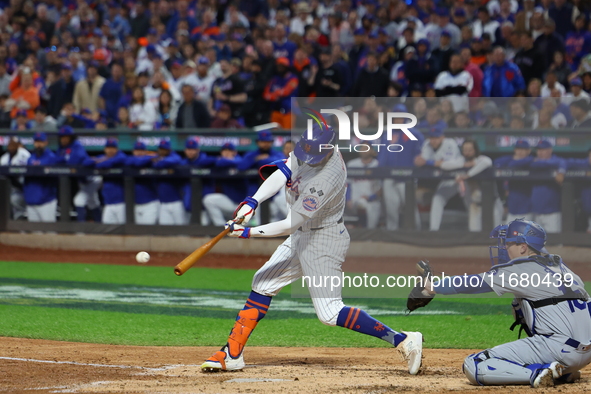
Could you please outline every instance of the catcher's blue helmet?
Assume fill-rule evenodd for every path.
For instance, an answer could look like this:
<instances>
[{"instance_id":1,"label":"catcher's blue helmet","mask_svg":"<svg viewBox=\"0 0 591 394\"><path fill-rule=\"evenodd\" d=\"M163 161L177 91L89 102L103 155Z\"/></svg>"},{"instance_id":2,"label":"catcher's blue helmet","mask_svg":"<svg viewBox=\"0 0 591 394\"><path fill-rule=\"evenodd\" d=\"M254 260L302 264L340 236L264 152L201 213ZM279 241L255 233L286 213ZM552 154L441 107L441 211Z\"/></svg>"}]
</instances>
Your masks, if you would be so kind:
<instances>
[{"instance_id":1,"label":"catcher's blue helmet","mask_svg":"<svg viewBox=\"0 0 591 394\"><path fill-rule=\"evenodd\" d=\"M324 145L333 145L336 135L332 127L328 125L322 125L314 124L312 130L312 135L309 139L308 131L304 132L299 142L295 147L294 151L295 157L309 165L314 165L320 163L333 149Z\"/></svg>"},{"instance_id":2,"label":"catcher's blue helmet","mask_svg":"<svg viewBox=\"0 0 591 394\"><path fill-rule=\"evenodd\" d=\"M538 223L523 219L517 219L506 225L501 225L494 228L490 235L491 238L497 238L499 243L495 246L490 246L490 256L492 265L507 263L510 259L506 251L507 243L511 243L526 244L533 249L541 253L548 253L545 247L546 239L546 232ZM494 248L498 251L497 256L494 256Z\"/></svg>"}]
</instances>

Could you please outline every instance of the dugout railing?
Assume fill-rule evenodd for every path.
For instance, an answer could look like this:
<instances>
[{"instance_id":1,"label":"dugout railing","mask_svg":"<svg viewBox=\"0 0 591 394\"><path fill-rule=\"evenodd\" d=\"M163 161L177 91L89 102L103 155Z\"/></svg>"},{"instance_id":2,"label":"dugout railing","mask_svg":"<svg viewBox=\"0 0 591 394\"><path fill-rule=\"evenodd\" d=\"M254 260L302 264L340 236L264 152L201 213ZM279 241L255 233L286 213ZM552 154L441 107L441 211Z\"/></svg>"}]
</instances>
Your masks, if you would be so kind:
<instances>
[{"instance_id":1,"label":"dugout railing","mask_svg":"<svg viewBox=\"0 0 591 394\"><path fill-rule=\"evenodd\" d=\"M234 170L222 170L182 167L171 169L152 169L120 168L99 170L80 167L14 167L0 167L0 231L24 232L43 231L49 232L136 235L171 235L210 236L218 233L220 228L200 225L202 181L207 178L222 179L258 179L258 173L255 169L242 172ZM395 241L414 244L445 245L480 244L486 240L489 229L493 229L493 205L497 194L496 189L498 181L515 180L523 182L534 182L554 180L555 170L524 170L490 169L473 178L479 181L482 194L482 221L484 232L472 234L467 231L441 231L437 232L417 231L414 216L414 210L406 208L402 214L401 231L370 230L357 228L351 230L352 240ZM136 179L143 178L157 179L163 177L191 183L191 223L182 226L138 225L134 224L134 184ZM70 216L72 196L72 185L80 176L97 176L123 178L126 207L126 223L122 225L109 225L96 223L72 221ZM61 214L57 223L38 223L10 220L10 177L35 176L57 177L59 186L59 205ZM561 187L562 215L562 233L549 235L550 243L578 246L591 246L591 235L575 231L576 192L583 185L591 184L591 171L576 170L566 172L564 181ZM453 179L463 171L445 171L429 168L377 168L373 169L348 169L349 178L376 179L393 179L406 184L406 207L416 206L416 190L417 180L432 180ZM270 217L268 204L261 204L261 222L268 222Z\"/></svg>"},{"instance_id":2,"label":"dugout railing","mask_svg":"<svg viewBox=\"0 0 591 394\"><path fill-rule=\"evenodd\" d=\"M208 177L258 177L256 169L241 173L234 171L217 171L208 169L182 168L171 170L143 169L123 169L101 170L68 167L36 168L0 167L0 231L52 231L62 233L138 234L207 236L217 234L220 228L200 226L198 222L201 209L201 180ZM402 213L401 231L370 230L359 228L350 230L352 240L372 240L438 246L488 243L488 231L493 227L492 210L496 188L500 181L515 180L530 182L553 179L553 171L513 171L492 169L478 176L483 193L482 210L483 233L473 233L462 231L417 232L412 214ZM191 223L185 226L146 226L133 224L134 180L141 176L154 178L160 176L172 176L190 181L193 193ZM234 142L240 151L245 152L255 147L256 135L255 130L230 130L196 129L195 130L142 132L135 130L76 130L89 152L100 152L107 137L118 137L122 150L129 151L133 143L139 138L154 150L161 138L170 138L173 148L178 151L183 150L185 139L190 136L198 138L204 151L216 152L224 142ZM127 223L123 225L109 225L71 221L70 215L72 187L76 177L97 174L120 177L124 179ZM483 153L493 157L510 153L515 139L527 138L533 146L541 138L550 139L555 146L555 152L564 157L584 157L591 144L591 130L501 130L479 129L469 130L447 129L446 136L455 138L459 144L465 138L470 137L477 140ZM28 175L55 176L59 178L59 204L61 214L58 223L32 223L10 220L9 177ZM562 233L549 235L549 243L591 247L591 235L574 231L576 211L574 203L580 186L591 182L591 170L568 171L561 187L562 199ZM401 168L391 169L380 168L373 170L349 170L349 178L393 178L406 183L406 207L415 205L417 180L429 180L453 179L459 171L448 172L430 168ZM298 132L282 131L272 131L276 137L276 149ZM33 132L17 132L27 148L31 148ZM0 132L0 145L6 145L13 132ZM269 207L265 203L261 207L263 223L269 219ZM57 148L57 134L50 133L50 148ZM344 152L346 159L355 157L354 153Z\"/></svg>"},{"instance_id":3,"label":"dugout railing","mask_svg":"<svg viewBox=\"0 0 591 394\"><path fill-rule=\"evenodd\" d=\"M164 138L170 139L172 150L183 151L186 138L193 137L199 140L202 150L206 152L218 152L220 147L227 142L231 142L235 144L239 152L246 152L256 148L256 131L252 129L204 129L195 129L140 131L133 129L110 129L106 130L84 129L75 129L76 134L89 153L97 153L102 151L107 138L112 137L117 138L121 150L130 152L137 139L143 141L149 149L156 149L160 140ZM580 156L591 148L591 129L508 129L495 130L487 128L476 128L464 129L450 128L445 131L445 136L454 138L460 143L466 138L472 138L477 142L483 154L494 156L510 153L515 142L519 139L526 139L533 148L541 138L548 139L554 146L554 152L559 155L576 155ZM0 130L0 146L6 146L11 136L18 136L27 149L32 149L34 131L18 131ZM272 130L275 140L274 147L279 148L286 141L290 140L292 136L304 134L305 129L293 130ZM57 132L48 132L50 150L56 150L58 146L57 139ZM360 131L366 134L374 134L375 130L369 129Z\"/></svg>"}]
</instances>

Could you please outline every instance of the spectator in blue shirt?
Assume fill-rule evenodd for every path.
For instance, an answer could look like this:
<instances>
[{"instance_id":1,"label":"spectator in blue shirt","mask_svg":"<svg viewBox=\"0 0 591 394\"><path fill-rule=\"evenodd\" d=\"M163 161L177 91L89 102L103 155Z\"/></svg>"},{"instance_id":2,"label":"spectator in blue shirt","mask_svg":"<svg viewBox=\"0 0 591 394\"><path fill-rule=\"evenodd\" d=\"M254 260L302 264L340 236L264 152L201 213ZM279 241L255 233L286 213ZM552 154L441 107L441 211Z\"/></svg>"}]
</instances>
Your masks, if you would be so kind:
<instances>
[{"instance_id":1,"label":"spectator in blue shirt","mask_svg":"<svg viewBox=\"0 0 591 394\"><path fill-rule=\"evenodd\" d=\"M126 220L126 213L124 193L123 178L119 177L105 177L101 191L104 203L105 204L102 215L102 223L107 224L124 224ZM104 154L96 157L90 157L85 160L83 165L91 168L104 169L123 167L126 162L126 154L118 149L118 141L113 138L109 138L105 145Z\"/></svg>"},{"instance_id":2,"label":"spectator in blue shirt","mask_svg":"<svg viewBox=\"0 0 591 394\"><path fill-rule=\"evenodd\" d=\"M166 26L166 31L169 36L173 38L176 34L178 25L180 21L186 21L188 25L188 31L191 32L196 26L197 28L197 23L194 18L189 15L188 1L182 0L177 2L177 9L175 13L172 18L171 17Z\"/></svg>"},{"instance_id":3,"label":"spectator in blue shirt","mask_svg":"<svg viewBox=\"0 0 591 394\"><path fill-rule=\"evenodd\" d=\"M527 220L533 219L531 204L531 191L532 187L531 183L520 180L508 181L504 183L504 188L506 195L506 205L508 210L507 223L520 218ZM522 139L517 141L514 147L514 154L503 156L496 159L493 163L496 168L503 168L520 169L528 168L533 159L529 142Z\"/></svg>"},{"instance_id":4,"label":"spectator in blue shirt","mask_svg":"<svg viewBox=\"0 0 591 394\"><path fill-rule=\"evenodd\" d=\"M74 197L74 204L77 214L77 219L80 223L86 221L87 215L86 206L94 222L100 222L101 218L101 208L98 192L101 186L102 180L101 176L78 177L78 185L79 189L77 193ZM87 152L78 140L73 130L70 126L62 126L58 132L59 140L59 144L58 155L66 165L74 167L83 165L88 156Z\"/></svg>"},{"instance_id":5,"label":"spectator in blue shirt","mask_svg":"<svg viewBox=\"0 0 591 394\"><path fill-rule=\"evenodd\" d=\"M559 233L561 230L562 215L561 210L561 186L564 180L567 164L565 160L553 154L553 146L548 140L541 140L537 146L536 158L530 164L530 169L546 169L557 170L556 178L548 181L537 181L532 188L531 201L532 211L534 215L534 220L538 223L545 229L547 233Z\"/></svg>"},{"instance_id":6,"label":"spectator in blue shirt","mask_svg":"<svg viewBox=\"0 0 591 394\"><path fill-rule=\"evenodd\" d=\"M32 128L32 123L27 117L27 110L21 109L16 112L16 118L12 121L11 130L18 131L23 131L28 130Z\"/></svg>"},{"instance_id":7,"label":"spectator in blue shirt","mask_svg":"<svg viewBox=\"0 0 591 394\"><path fill-rule=\"evenodd\" d=\"M231 179L218 178L216 183L221 192L210 193L203 198L203 205L211 221L214 226L223 226L227 220L233 218L233 214L238 204L243 201L247 194L247 182L242 178L229 178ZM241 165L242 159L238 154L234 143L227 143L222 146L220 155L215 164L215 168L220 169L229 169L236 168Z\"/></svg>"},{"instance_id":8,"label":"spectator in blue shirt","mask_svg":"<svg viewBox=\"0 0 591 394\"><path fill-rule=\"evenodd\" d=\"M423 134L416 127L410 130L417 140L412 140L402 131L398 129L393 130L391 140L387 140L387 136L385 132L381 143L386 144L380 148L377 158L380 167L397 168L412 168L416 157L420 155L424 139ZM401 210L405 203L405 181L401 180L395 180L390 178L384 180L382 188L386 212L386 228L393 231L399 229L399 218ZM420 230L420 218L417 205L414 207L407 207L406 212L414 209L416 227ZM401 145L402 149L395 153L388 151L387 147L393 144ZM394 107L393 112L407 112L406 106L400 104ZM404 118L395 118L392 123L402 124L407 122L408 120Z\"/></svg>"},{"instance_id":9,"label":"spectator in blue shirt","mask_svg":"<svg viewBox=\"0 0 591 394\"><path fill-rule=\"evenodd\" d=\"M160 204L156 190L156 185L153 179L147 178L135 178L135 203L134 210L135 224L144 225L156 225L159 214ZM127 158L126 162L126 166L137 168L144 168L152 166L152 160L155 156L155 153L148 151L145 144L138 140L134 145L132 155Z\"/></svg>"},{"instance_id":10,"label":"spectator in blue shirt","mask_svg":"<svg viewBox=\"0 0 591 394\"><path fill-rule=\"evenodd\" d=\"M200 150L200 146L197 140L191 137L188 137L185 143L185 158L182 163L182 165L199 168L204 168L211 167L216 163L216 158L210 156ZM184 184L182 190L184 207L187 213L187 223L189 223L192 209L191 204L192 195L191 192L191 182L190 180ZM209 178L202 178L202 197L215 191L214 186L213 179ZM205 212L203 210L201 220L201 225L208 225L209 221Z\"/></svg>"},{"instance_id":11,"label":"spectator in blue shirt","mask_svg":"<svg viewBox=\"0 0 591 394\"><path fill-rule=\"evenodd\" d=\"M585 213L588 224L587 227L587 233L591 233L591 185L587 182L581 183L581 188L579 194L581 201L581 205L584 213ZM579 170L584 170L589 171L591 168L591 149L589 148L587 157L582 159L570 159L567 161L568 169Z\"/></svg>"},{"instance_id":12,"label":"spectator in blue shirt","mask_svg":"<svg viewBox=\"0 0 591 394\"><path fill-rule=\"evenodd\" d=\"M525 90L525 84L524 79L518 66L513 63L506 61L506 57L505 50L501 47L496 47L493 52L493 63L485 69L483 83L483 97L513 97L517 92Z\"/></svg>"},{"instance_id":13,"label":"spectator in blue shirt","mask_svg":"<svg viewBox=\"0 0 591 394\"><path fill-rule=\"evenodd\" d=\"M109 122L116 122L118 114L118 105L123 93L123 70L121 65L117 63L113 63L111 67L111 78L107 79L100 90L99 97L99 107L106 110Z\"/></svg>"},{"instance_id":14,"label":"spectator in blue shirt","mask_svg":"<svg viewBox=\"0 0 591 394\"><path fill-rule=\"evenodd\" d=\"M26 177L23 192L25 201L27 205L27 213L28 221L33 222L56 222L57 200L57 189L58 183L56 178L43 176L41 177ZM29 166L52 166L58 164L59 158L51 150L47 149L48 141L45 133L36 133L34 136L34 149L26 164Z\"/></svg>"},{"instance_id":15,"label":"spectator in blue shirt","mask_svg":"<svg viewBox=\"0 0 591 394\"><path fill-rule=\"evenodd\" d=\"M243 171L250 169L258 169L263 166L284 158L282 153L273 149L274 138L271 132L267 130L263 130L258 132L256 144L257 144L257 149L246 154L244 156L241 161L237 166L238 170ZM248 195L254 195L259 185L258 181L249 181Z\"/></svg>"},{"instance_id":16,"label":"spectator in blue shirt","mask_svg":"<svg viewBox=\"0 0 591 394\"><path fill-rule=\"evenodd\" d=\"M181 186L179 180L174 178L170 179L166 177L162 177L157 180L157 192L160 203L159 221L157 222L161 225L181 225L185 224L186 217L184 207L181 196ZM172 150L170 140L164 139L160 141L158 148L158 155L152 159L154 168L174 168L182 164L182 158L176 152Z\"/></svg>"},{"instance_id":17,"label":"spectator in blue shirt","mask_svg":"<svg viewBox=\"0 0 591 394\"><path fill-rule=\"evenodd\" d=\"M128 19L121 15L121 7L116 1L112 1L108 3L109 12L107 20L110 21L109 28L120 40L124 40L131 32L131 27Z\"/></svg>"},{"instance_id":18,"label":"spectator in blue shirt","mask_svg":"<svg viewBox=\"0 0 591 394\"><path fill-rule=\"evenodd\" d=\"M294 56L295 52L297 48L296 44L286 38L286 28L282 23L278 23L273 30L274 35L273 44L273 54L276 59L284 57L289 59L292 63Z\"/></svg>"}]
</instances>

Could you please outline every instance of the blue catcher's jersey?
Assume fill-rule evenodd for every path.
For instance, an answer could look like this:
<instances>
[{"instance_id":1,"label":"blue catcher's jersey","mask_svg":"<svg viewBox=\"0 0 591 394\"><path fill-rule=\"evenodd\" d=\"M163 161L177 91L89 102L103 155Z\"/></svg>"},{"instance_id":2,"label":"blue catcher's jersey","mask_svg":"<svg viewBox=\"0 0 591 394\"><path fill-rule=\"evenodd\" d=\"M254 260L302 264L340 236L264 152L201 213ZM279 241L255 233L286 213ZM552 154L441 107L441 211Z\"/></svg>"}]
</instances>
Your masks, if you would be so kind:
<instances>
[{"instance_id":1,"label":"blue catcher's jersey","mask_svg":"<svg viewBox=\"0 0 591 394\"><path fill-rule=\"evenodd\" d=\"M514 259L504 264L495 265L487 272L479 274L498 296L507 293L513 294L515 298L514 303L522 312L526 323L531 333L542 335L563 335L586 344L591 340L591 301L580 277L567 267L559 256L550 254ZM555 298L560 302L534 308L535 302Z\"/></svg>"}]
</instances>

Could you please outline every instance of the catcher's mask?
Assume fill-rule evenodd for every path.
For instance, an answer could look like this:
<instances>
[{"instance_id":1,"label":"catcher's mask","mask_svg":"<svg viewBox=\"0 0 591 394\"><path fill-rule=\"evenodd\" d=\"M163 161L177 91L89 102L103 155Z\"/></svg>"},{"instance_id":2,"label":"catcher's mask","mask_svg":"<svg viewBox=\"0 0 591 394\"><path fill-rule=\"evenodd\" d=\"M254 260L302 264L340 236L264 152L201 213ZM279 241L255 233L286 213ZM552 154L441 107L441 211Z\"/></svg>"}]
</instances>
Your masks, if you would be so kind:
<instances>
[{"instance_id":1,"label":"catcher's mask","mask_svg":"<svg viewBox=\"0 0 591 394\"><path fill-rule=\"evenodd\" d=\"M489 246L489 250L491 265L494 266L499 264L503 264L507 263L510 259L507 252L506 247L506 243L507 225L500 225L495 227L490 234L490 238L497 238L497 246Z\"/></svg>"},{"instance_id":2,"label":"catcher's mask","mask_svg":"<svg viewBox=\"0 0 591 394\"><path fill-rule=\"evenodd\" d=\"M506 225L501 225L494 228L490 235L491 238L498 238L497 246L489 246L491 265L503 264L511 261L507 252L507 243L525 244L538 252L546 254L549 252L545 249L546 237L546 232L540 225L535 222L523 219L517 219ZM494 249L497 249L497 256L494 255Z\"/></svg>"}]
</instances>

